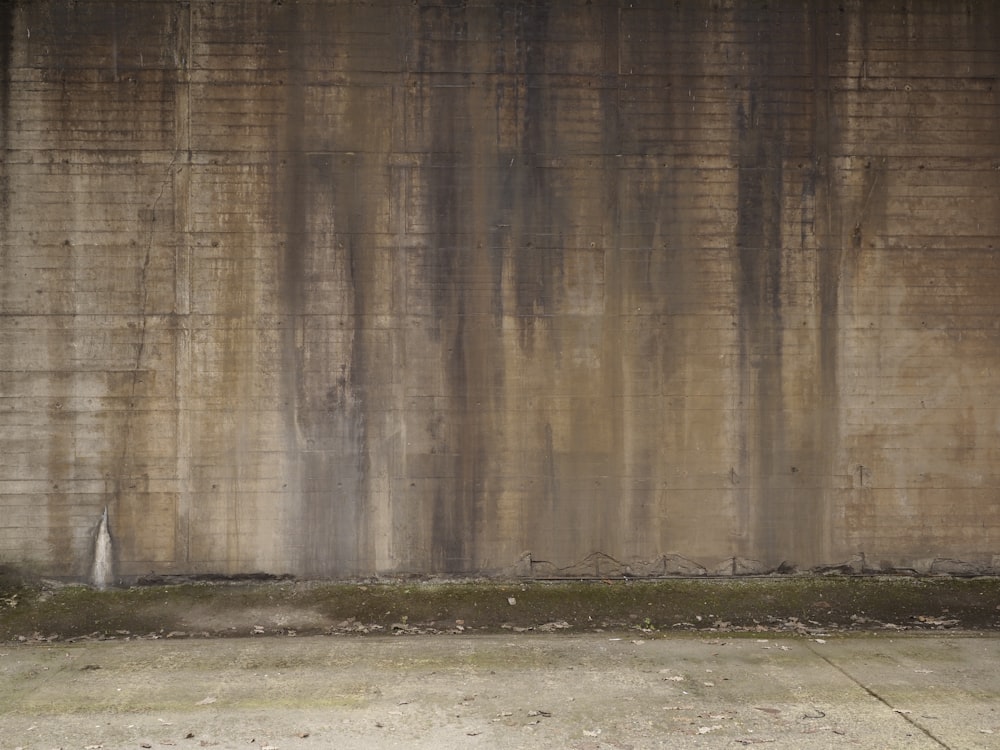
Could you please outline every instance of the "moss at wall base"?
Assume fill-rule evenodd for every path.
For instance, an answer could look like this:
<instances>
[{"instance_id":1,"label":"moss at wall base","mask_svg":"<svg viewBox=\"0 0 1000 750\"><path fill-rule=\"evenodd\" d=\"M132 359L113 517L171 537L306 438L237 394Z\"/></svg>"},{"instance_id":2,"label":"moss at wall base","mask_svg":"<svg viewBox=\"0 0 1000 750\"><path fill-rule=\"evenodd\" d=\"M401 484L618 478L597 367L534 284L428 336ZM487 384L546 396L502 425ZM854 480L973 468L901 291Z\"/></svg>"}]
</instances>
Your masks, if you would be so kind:
<instances>
[{"instance_id":1,"label":"moss at wall base","mask_svg":"<svg viewBox=\"0 0 1000 750\"><path fill-rule=\"evenodd\" d=\"M31 642L82 638L193 637L335 634L390 634L548 630L566 632L639 629L651 636L679 631L732 632L789 632L809 635L848 630L990 630L1000 628L1000 578L785 577L732 579L684 579L638 582L439 582L325 583L281 582L198 583L98 591L82 586L7 585L0 593L0 640Z\"/></svg>"}]
</instances>

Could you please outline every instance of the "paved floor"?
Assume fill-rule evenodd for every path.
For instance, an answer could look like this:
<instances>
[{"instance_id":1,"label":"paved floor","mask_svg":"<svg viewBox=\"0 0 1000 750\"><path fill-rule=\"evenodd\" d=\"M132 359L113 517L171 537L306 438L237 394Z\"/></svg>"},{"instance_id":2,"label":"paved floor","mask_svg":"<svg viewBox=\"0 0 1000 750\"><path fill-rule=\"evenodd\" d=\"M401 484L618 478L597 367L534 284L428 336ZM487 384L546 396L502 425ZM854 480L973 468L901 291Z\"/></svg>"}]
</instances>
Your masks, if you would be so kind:
<instances>
[{"instance_id":1,"label":"paved floor","mask_svg":"<svg viewBox=\"0 0 1000 750\"><path fill-rule=\"evenodd\" d=\"M585 635L258 638L226 640L173 640L0 646L0 748L279 748L571 748L589 750L636 748L724 748L759 745L765 748L1000 748L1000 637L988 636L777 638L637 637L602 633Z\"/></svg>"}]
</instances>

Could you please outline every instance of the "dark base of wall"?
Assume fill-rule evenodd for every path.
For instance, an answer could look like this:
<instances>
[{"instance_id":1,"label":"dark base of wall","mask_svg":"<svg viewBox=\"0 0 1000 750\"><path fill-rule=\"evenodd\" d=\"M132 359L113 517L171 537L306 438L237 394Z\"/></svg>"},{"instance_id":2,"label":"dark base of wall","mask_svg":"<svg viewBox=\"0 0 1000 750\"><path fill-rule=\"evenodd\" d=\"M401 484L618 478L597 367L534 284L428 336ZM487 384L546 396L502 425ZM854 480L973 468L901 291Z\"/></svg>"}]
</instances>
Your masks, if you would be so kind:
<instances>
[{"instance_id":1,"label":"dark base of wall","mask_svg":"<svg viewBox=\"0 0 1000 750\"><path fill-rule=\"evenodd\" d=\"M775 566L768 566L758 560L739 557L726 558L714 565L706 566L679 555L663 555L653 560L624 563L603 553L595 553L572 565L558 567L546 561L534 559L529 552L524 554L516 564L503 572L508 576L520 578L548 579L609 578L645 578L723 576L742 576L807 573L813 574L934 576L943 575L962 577L1000 574L996 559L989 562L975 562L939 557L909 560L905 565L897 565L890 561L875 562L863 554L856 555L845 562L802 568L791 562L784 561Z\"/></svg>"},{"instance_id":2,"label":"dark base of wall","mask_svg":"<svg viewBox=\"0 0 1000 750\"><path fill-rule=\"evenodd\" d=\"M682 630L735 633L773 632L812 636L859 630L892 632L941 629L1000 630L1000 578L810 575L781 575L733 578L607 579L588 581L410 581L337 583L279 581L192 583L98 590L81 585L7 583L0 587L0 641L54 641L58 640L259 636L263 635L410 634L552 631L580 632L638 630L650 638Z\"/></svg>"}]
</instances>

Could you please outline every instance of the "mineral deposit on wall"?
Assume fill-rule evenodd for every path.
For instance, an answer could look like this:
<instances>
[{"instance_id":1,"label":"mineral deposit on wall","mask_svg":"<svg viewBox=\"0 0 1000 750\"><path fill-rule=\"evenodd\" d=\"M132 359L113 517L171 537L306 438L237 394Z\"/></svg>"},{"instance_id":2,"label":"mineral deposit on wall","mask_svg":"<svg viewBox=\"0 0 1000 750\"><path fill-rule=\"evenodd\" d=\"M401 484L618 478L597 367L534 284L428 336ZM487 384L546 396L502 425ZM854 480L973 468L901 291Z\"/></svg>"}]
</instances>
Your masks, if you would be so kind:
<instances>
[{"instance_id":1,"label":"mineral deposit on wall","mask_svg":"<svg viewBox=\"0 0 1000 750\"><path fill-rule=\"evenodd\" d=\"M0 7L0 562L71 579L89 575L102 511L108 509L116 575L268 572L320 577L405 573L567 574L748 572L786 565L964 572L996 568L1000 543L1000 6L988 0L572 1L19 0Z\"/></svg>"}]
</instances>

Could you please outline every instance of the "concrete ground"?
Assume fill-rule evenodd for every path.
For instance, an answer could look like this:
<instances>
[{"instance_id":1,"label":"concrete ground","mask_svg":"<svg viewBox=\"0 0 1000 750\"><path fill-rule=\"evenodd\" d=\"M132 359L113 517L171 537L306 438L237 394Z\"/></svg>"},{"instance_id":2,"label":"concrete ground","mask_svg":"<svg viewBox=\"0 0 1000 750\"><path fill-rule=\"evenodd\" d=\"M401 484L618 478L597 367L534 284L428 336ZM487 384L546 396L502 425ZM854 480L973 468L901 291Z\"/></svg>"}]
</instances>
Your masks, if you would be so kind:
<instances>
[{"instance_id":1,"label":"concrete ground","mask_svg":"<svg viewBox=\"0 0 1000 750\"><path fill-rule=\"evenodd\" d=\"M767 748L1000 748L1000 639L992 635L789 637L710 637L692 635L642 638L609 632L583 635L533 635L329 637L268 637L221 640L148 640L0 646L0 748L278 748L571 748L582 750L641 748L720 748L761 745Z\"/></svg>"}]
</instances>

